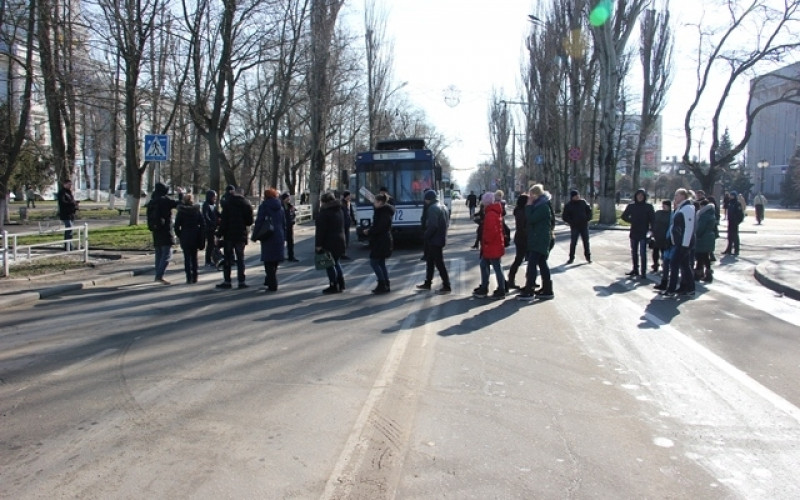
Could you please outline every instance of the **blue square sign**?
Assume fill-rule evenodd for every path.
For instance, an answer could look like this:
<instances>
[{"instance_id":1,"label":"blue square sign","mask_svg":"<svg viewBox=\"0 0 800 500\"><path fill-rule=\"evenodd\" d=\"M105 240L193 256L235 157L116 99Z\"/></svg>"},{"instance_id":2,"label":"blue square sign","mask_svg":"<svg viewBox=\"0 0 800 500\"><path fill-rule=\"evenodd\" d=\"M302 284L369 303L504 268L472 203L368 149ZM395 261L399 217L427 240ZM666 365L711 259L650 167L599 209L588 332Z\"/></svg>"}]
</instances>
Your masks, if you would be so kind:
<instances>
[{"instance_id":1,"label":"blue square sign","mask_svg":"<svg viewBox=\"0 0 800 500\"><path fill-rule=\"evenodd\" d=\"M144 161L168 161L169 153L169 135L146 134L144 142Z\"/></svg>"}]
</instances>

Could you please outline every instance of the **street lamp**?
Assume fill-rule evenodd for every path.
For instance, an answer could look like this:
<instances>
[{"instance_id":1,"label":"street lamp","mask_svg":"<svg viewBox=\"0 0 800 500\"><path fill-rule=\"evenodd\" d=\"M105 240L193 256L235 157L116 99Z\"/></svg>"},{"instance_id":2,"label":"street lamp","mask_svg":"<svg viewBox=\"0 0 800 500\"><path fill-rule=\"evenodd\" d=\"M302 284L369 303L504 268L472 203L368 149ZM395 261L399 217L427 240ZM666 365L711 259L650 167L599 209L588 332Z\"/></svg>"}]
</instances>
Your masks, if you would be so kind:
<instances>
[{"instance_id":1,"label":"street lamp","mask_svg":"<svg viewBox=\"0 0 800 500\"><path fill-rule=\"evenodd\" d=\"M764 189L764 185L765 171L769 166L769 162L765 160L762 160L757 163L757 166L761 173L760 176L761 179L760 184L760 193L763 193Z\"/></svg>"}]
</instances>

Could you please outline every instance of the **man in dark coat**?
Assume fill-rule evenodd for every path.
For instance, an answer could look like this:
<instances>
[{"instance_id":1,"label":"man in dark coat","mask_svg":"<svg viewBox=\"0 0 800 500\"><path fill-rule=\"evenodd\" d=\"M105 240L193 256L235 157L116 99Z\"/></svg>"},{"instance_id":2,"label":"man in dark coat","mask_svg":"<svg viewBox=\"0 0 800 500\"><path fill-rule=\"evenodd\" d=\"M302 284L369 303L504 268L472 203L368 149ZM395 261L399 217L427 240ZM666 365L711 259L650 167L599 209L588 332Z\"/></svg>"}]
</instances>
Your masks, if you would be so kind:
<instances>
[{"instance_id":1,"label":"man in dark coat","mask_svg":"<svg viewBox=\"0 0 800 500\"><path fill-rule=\"evenodd\" d=\"M79 206L79 202L75 200L72 191L72 183L70 179L65 179L62 184L62 187L57 194L59 218L63 223L65 228L73 228L76 212ZM71 241L73 234L71 230L66 230L64 234L65 246L66 251L71 251Z\"/></svg>"},{"instance_id":2,"label":"man in dark coat","mask_svg":"<svg viewBox=\"0 0 800 500\"><path fill-rule=\"evenodd\" d=\"M470 219L473 219L475 215L475 210L478 204L477 201L477 196L474 191L470 191L470 194L466 198L465 203L469 210L469 215Z\"/></svg>"},{"instance_id":3,"label":"man in dark coat","mask_svg":"<svg viewBox=\"0 0 800 500\"><path fill-rule=\"evenodd\" d=\"M627 205L622 215L622 219L630 224L630 228L629 237L630 241L631 255L633 266L632 270L625 274L628 276L645 278L647 270L647 245L648 235L652 230L655 212L653 205L647 202L647 194L645 190L640 188L635 194L633 202Z\"/></svg>"},{"instance_id":4,"label":"man in dark coat","mask_svg":"<svg viewBox=\"0 0 800 500\"><path fill-rule=\"evenodd\" d=\"M205 222L199 206L194 204L193 198L191 194L185 194L182 201L177 207L177 212L174 225L175 233L178 238L184 257L184 268L186 276L186 283L189 284L197 283L198 277L198 251L205 247Z\"/></svg>"},{"instance_id":5,"label":"man in dark coat","mask_svg":"<svg viewBox=\"0 0 800 500\"><path fill-rule=\"evenodd\" d=\"M249 201L244 197L242 189L234 189L223 202L219 226L217 232L219 237L223 240L224 251L223 282L215 286L221 289L228 289L232 288L231 279L231 273L232 259L236 258L238 287L246 289L244 252L248 237L248 227L253 224L253 208Z\"/></svg>"},{"instance_id":6,"label":"man in dark coat","mask_svg":"<svg viewBox=\"0 0 800 500\"><path fill-rule=\"evenodd\" d=\"M426 265L426 277L424 282L416 287L421 290L430 290L433 277L434 266L438 271L443 283L442 287L436 292L440 294L447 294L451 292L450 280L443 258L443 249L446 244L447 230L447 216L437 200L436 191L429 190L424 193L424 202L427 206L426 225L423 238L425 247Z\"/></svg>"},{"instance_id":7,"label":"man in dark coat","mask_svg":"<svg viewBox=\"0 0 800 500\"><path fill-rule=\"evenodd\" d=\"M168 188L163 183L157 182L147 207L148 229L152 232L155 255L155 281L164 284L170 283L163 278L172 256L172 247L174 243L172 235L172 210L176 208L178 203L167 196Z\"/></svg>"},{"instance_id":8,"label":"man in dark coat","mask_svg":"<svg viewBox=\"0 0 800 500\"><path fill-rule=\"evenodd\" d=\"M219 216L219 212L217 204L217 193L213 190L206 191L206 199L202 206L202 212L206 242L205 265L209 267L214 267L215 263L214 254L216 248L215 243L215 236L218 224Z\"/></svg>"},{"instance_id":9,"label":"man in dark coat","mask_svg":"<svg viewBox=\"0 0 800 500\"><path fill-rule=\"evenodd\" d=\"M369 239L370 253L370 264L376 275L378 285L371 293L381 294L390 292L390 282L386 265L386 259L391 256L393 248L392 225L395 212L395 208L388 203L388 197L382 193L375 196L373 221L371 225L365 232Z\"/></svg>"},{"instance_id":10,"label":"man in dark coat","mask_svg":"<svg viewBox=\"0 0 800 500\"><path fill-rule=\"evenodd\" d=\"M723 254L725 255L733 253L733 255L739 255L740 245L739 226L744 218L744 211L737 197L736 191L731 191L729 199L727 203L727 217L728 221L727 230L727 246Z\"/></svg>"},{"instance_id":11,"label":"man in dark coat","mask_svg":"<svg viewBox=\"0 0 800 500\"><path fill-rule=\"evenodd\" d=\"M345 283L340 262L341 257L345 254L346 249L342 205L331 192L321 194L320 200L321 206L315 224L315 251L319 254L328 251L334 260L334 265L326 270L329 280L329 287L321 291L326 294L339 293L345 290Z\"/></svg>"},{"instance_id":12,"label":"man in dark coat","mask_svg":"<svg viewBox=\"0 0 800 500\"><path fill-rule=\"evenodd\" d=\"M579 235L583 243L584 254L587 262L591 263L591 254L589 242L589 236L588 225L592 218L592 207L582 198L577 190L570 191L570 200L565 206L562 213L563 221L569 225L571 230L571 237L569 251L569 257L567 264L573 263Z\"/></svg>"},{"instance_id":13,"label":"man in dark coat","mask_svg":"<svg viewBox=\"0 0 800 500\"><path fill-rule=\"evenodd\" d=\"M286 225L286 237L285 235L287 254L288 252L288 262L298 262L299 260L295 258L294 245L294 227L296 224L296 208L291 202L291 195L287 192L285 192L279 196L285 213Z\"/></svg>"}]
</instances>

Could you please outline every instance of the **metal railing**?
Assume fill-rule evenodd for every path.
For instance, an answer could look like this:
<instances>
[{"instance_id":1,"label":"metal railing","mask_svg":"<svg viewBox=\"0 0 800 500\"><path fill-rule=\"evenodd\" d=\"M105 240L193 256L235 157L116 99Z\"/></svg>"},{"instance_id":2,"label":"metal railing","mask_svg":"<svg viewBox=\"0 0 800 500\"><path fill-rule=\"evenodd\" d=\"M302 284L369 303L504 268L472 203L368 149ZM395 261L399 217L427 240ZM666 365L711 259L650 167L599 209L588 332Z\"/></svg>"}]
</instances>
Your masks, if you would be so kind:
<instances>
[{"instance_id":1,"label":"metal railing","mask_svg":"<svg viewBox=\"0 0 800 500\"><path fill-rule=\"evenodd\" d=\"M88 223L84 223L83 226L62 227L32 232L9 234L5 229L2 233L2 261L3 277L8 277L10 273L10 265L25 262L29 262L40 259L81 254L85 263L89 261L89 230ZM28 244L19 244L19 239L25 237L34 237L36 236L52 236L54 239ZM71 239L65 239L66 231L73 231Z\"/></svg>"}]
</instances>

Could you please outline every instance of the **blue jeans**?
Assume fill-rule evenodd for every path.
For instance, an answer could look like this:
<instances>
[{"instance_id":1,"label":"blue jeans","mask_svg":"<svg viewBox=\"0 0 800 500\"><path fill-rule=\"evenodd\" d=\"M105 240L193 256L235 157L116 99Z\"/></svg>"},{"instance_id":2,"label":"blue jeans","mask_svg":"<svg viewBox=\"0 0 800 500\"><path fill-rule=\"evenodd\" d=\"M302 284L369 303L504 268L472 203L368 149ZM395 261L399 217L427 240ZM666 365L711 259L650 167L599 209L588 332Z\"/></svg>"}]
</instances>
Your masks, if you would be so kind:
<instances>
[{"instance_id":1,"label":"blue jeans","mask_svg":"<svg viewBox=\"0 0 800 500\"><path fill-rule=\"evenodd\" d=\"M172 249L171 245L155 246L155 279L158 280L163 278L172 256Z\"/></svg>"},{"instance_id":2,"label":"blue jeans","mask_svg":"<svg viewBox=\"0 0 800 500\"><path fill-rule=\"evenodd\" d=\"M389 281L388 270L387 270L385 258L370 258L370 264L379 282L385 282Z\"/></svg>"},{"instance_id":3,"label":"blue jeans","mask_svg":"<svg viewBox=\"0 0 800 500\"><path fill-rule=\"evenodd\" d=\"M71 240L73 237L73 231L67 229L64 233L65 247L65 251L72 251L72 244L67 240ZM72 220L67 219L62 221L65 228L71 228L75 225Z\"/></svg>"},{"instance_id":4,"label":"blue jeans","mask_svg":"<svg viewBox=\"0 0 800 500\"><path fill-rule=\"evenodd\" d=\"M326 270L330 283L339 283L343 278L343 271L339 262L339 258L334 257L334 265Z\"/></svg>"},{"instance_id":5,"label":"blue jeans","mask_svg":"<svg viewBox=\"0 0 800 500\"><path fill-rule=\"evenodd\" d=\"M490 265L494 270L497 282L498 290L505 291L505 278L503 274L500 258L490 259L481 258L479 264L481 275L481 287L485 289L488 288Z\"/></svg>"},{"instance_id":6,"label":"blue jeans","mask_svg":"<svg viewBox=\"0 0 800 500\"><path fill-rule=\"evenodd\" d=\"M541 272L543 282L551 281L551 276L546 255L537 252L529 250L527 254L528 263L526 273L526 289L532 291L537 278L537 266Z\"/></svg>"},{"instance_id":7,"label":"blue jeans","mask_svg":"<svg viewBox=\"0 0 800 500\"><path fill-rule=\"evenodd\" d=\"M633 270L644 275L647 271L647 238L637 239L630 238L631 255L633 266ZM640 268L639 261L641 261L641 266Z\"/></svg>"}]
</instances>

